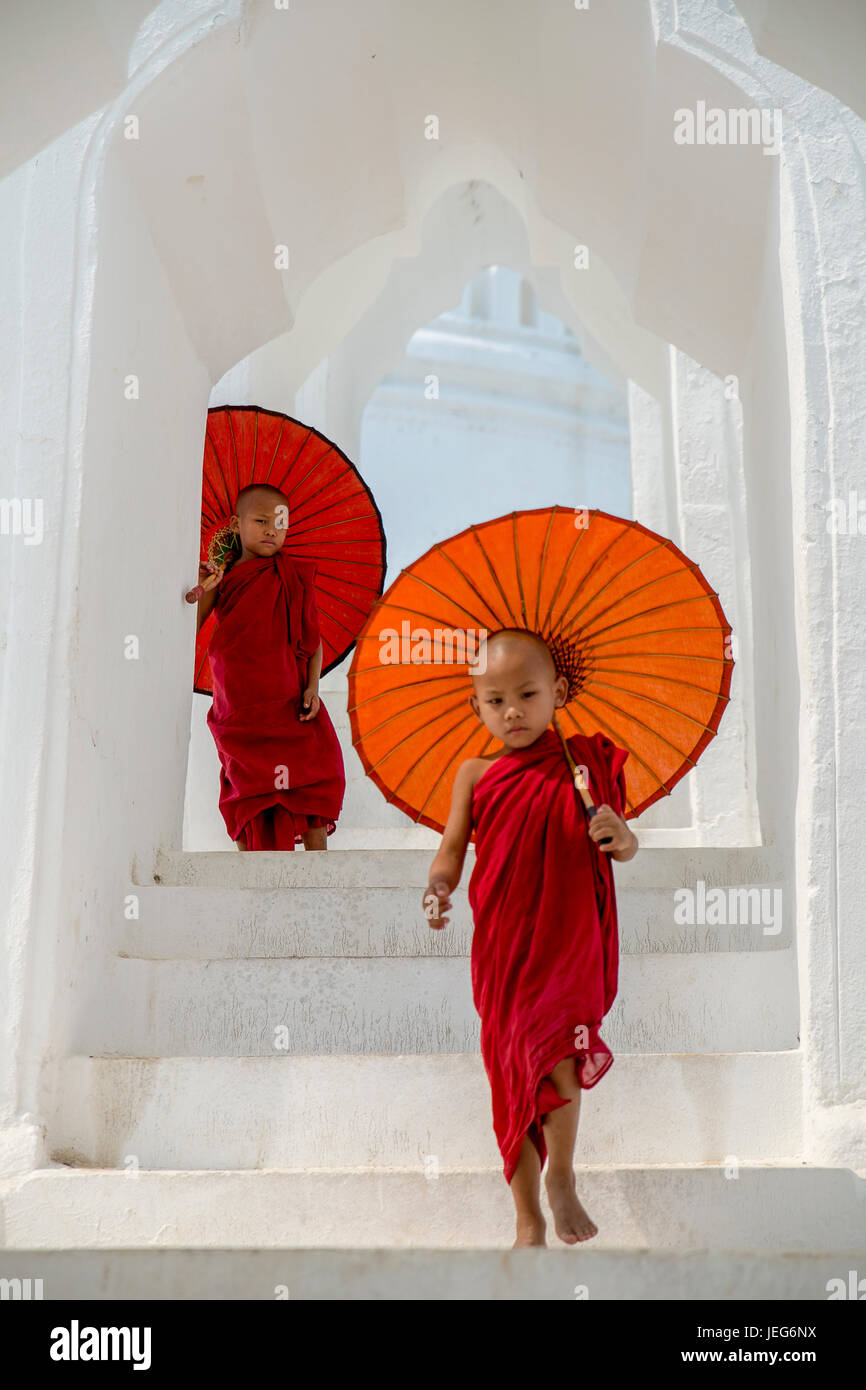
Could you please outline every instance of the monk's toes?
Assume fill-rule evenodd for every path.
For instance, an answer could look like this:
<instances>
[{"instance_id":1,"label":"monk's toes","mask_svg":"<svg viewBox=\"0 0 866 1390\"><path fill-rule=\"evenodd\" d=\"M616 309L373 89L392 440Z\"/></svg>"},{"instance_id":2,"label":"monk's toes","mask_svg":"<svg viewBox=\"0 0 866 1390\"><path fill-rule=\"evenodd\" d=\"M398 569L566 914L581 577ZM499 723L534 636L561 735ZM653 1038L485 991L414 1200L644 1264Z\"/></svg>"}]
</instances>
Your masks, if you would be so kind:
<instances>
[{"instance_id":1,"label":"monk's toes","mask_svg":"<svg viewBox=\"0 0 866 1390\"><path fill-rule=\"evenodd\" d=\"M573 1244L590 1239L598 1234L598 1228L588 1215L577 1197L573 1182L554 1180L547 1184L548 1199L554 1218L557 1236L565 1243Z\"/></svg>"},{"instance_id":2,"label":"monk's toes","mask_svg":"<svg viewBox=\"0 0 866 1390\"><path fill-rule=\"evenodd\" d=\"M569 1244L575 1244L592 1238L598 1233L598 1229L592 1221L588 1219L584 1221L573 1220L563 1223L562 1229L557 1228L557 1234L562 1241Z\"/></svg>"}]
</instances>

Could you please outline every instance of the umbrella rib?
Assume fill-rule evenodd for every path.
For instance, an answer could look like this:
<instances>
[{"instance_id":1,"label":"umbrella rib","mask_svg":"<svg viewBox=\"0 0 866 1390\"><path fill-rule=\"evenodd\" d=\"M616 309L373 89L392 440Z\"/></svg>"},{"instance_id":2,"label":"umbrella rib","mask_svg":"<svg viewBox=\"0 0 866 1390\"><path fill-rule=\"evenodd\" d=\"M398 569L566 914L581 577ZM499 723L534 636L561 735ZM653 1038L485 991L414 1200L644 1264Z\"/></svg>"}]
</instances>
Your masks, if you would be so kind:
<instances>
[{"instance_id":1,"label":"umbrella rib","mask_svg":"<svg viewBox=\"0 0 866 1390\"><path fill-rule=\"evenodd\" d=\"M715 700L720 699L729 700L729 696L720 696L717 691L710 690L693 682L644 671L636 671L625 668L614 668L594 665L592 669L592 678L599 671L609 674L625 674L637 677L643 680L662 681L684 687L697 690ZM724 666L724 659L712 658ZM629 688L621 687L625 690Z\"/></svg>"},{"instance_id":2,"label":"umbrella rib","mask_svg":"<svg viewBox=\"0 0 866 1390\"><path fill-rule=\"evenodd\" d=\"M328 564L334 561L335 557L329 557L324 562L320 562L317 566L317 573L331 578L340 580L341 572L327 568ZM343 563L354 568L369 568L381 570L381 562L366 561L358 559L353 559ZM349 585L350 581L345 579L341 581ZM288 553L294 554L294 546ZM296 557L304 559L307 557ZM350 583L354 586L354 581Z\"/></svg>"},{"instance_id":3,"label":"umbrella rib","mask_svg":"<svg viewBox=\"0 0 866 1390\"><path fill-rule=\"evenodd\" d=\"M680 749L662 734L635 715L629 714L609 699L601 697L594 697L591 691L585 688L582 693L583 699L594 698L602 705L618 712L628 721L641 727L665 744L684 761L688 761L692 766L696 766L696 761L687 753Z\"/></svg>"},{"instance_id":4,"label":"umbrella rib","mask_svg":"<svg viewBox=\"0 0 866 1390\"><path fill-rule=\"evenodd\" d=\"M419 811L419 817L424 814L428 806L445 778L445 772L442 772L436 779L432 786ZM467 746L477 734L478 730L473 728L468 736L460 747L451 757L448 766L451 767L461 755Z\"/></svg>"},{"instance_id":5,"label":"umbrella rib","mask_svg":"<svg viewBox=\"0 0 866 1390\"><path fill-rule=\"evenodd\" d=\"M238 493L242 485L240 480L239 463L237 448L234 430L233 416L231 410L227 410L227 416L234 457Z\"/></svg>"},{"instance_id":6,"label":"umbrella rib","mask_svg":"<svg viewBox=\"0 0 866 1390\"><path fill-rule=\"evenodd\" d=\"M608 632L619 626L625 625L650 614L691 603L708 601L712 604L712 598L718 596L708 593L701 593L686 599L680 599L657 605L645 610L640 610L601 629L596 633L592 635L592 646L596 645L595 638L601 633ZM699 626L694 628L676 628L664 629L655 631L701 631L712 634L721 630L719 626L713 627Z\"/></svg>"},{"instance_id":7,"label":"umbrella rib","mask_svg":"<svg viewBox=\"0 0 866 1390\"><path fill-rule=\"evenodd\" d=\"M593 624L621 604L649 588L672 579L676 579L687 570L692 572L699 571L699 566L695 564L690 564L678 571L673 571L655 578L628 591L599 611L592 617L582 630L586 636L591 636ZM579 615L575 615L563 629L563 635L568 634L574 626ZM669 607L684 600L676 599L658 607ZM705 598L709 596L705 590L699 597Z\"/></svg>"},{"instance_id":8,"label":"umbrella rib","mask_svg":"<svg viewBox=\"0 0 866 1390\"><path fill-rule=\"evenodd\" d=\"M210 444L211 449L213 453L220 480L224 486L226 495L224 507L233 510L231 498L229 490L228 480L225 474L220 456L211 437L208 424L206 428L206 442ZM223 512L214 516L214 521L221 520ZM220 505L215 499L214 506Z\"/></svg>"},{"instance_id":9,"label":"umbrella rib","mask_svg":"<svg viewBox=\"0 0 866 1390\"><path fill-rule=\"evenodd\" d=\"M595 559L582 577L568 602L564 611L567 611L568 605L573 601L577 594L600 564L608 557L617 543L630 533L629 527L625 524ZM558 635L563 635L570 629L566 628L560 630ZM588 534L588 526L583 534Z\"/></svg>"},{"instance_id":10,"label":"umbrella rib","mask_svg":"<svg viewBox=\"0 0 866 1390\"><path fill-rule=\"evenodd\" d=\"M467 678L448 673L444 673L440 675L428 675L416 681L402 683L398 686L391 686L382 691L363 700L359 704L349 707L353 709L357 709L375 700L420 686L426 686L435 681L450 680L464 680ZM368 668L359 667L351 672L353 679L361 675L372 674L379 672L386 668L384 663ZM388 663L401 667L404 663Z\"/></svg>"},{"instance_id":11,"label":"umbrella rib","mask_svg":"<svg viewBox=\"0 0 866 1390\"><path fill-rule=\"evenodd\" d=\"M353 635L353 629L345 624L333 614L328 614L324 615L320 615L320 638L321 638L323 630L327 631L329 624L339 629L351 639ZM331 643L336 651L338 647L338 643Z\"/></svg>"},{"instance_id":12,"label":"umbrella rib","mask_svg":"<svg viewBox=\"0 0 866 1390\"><path fill-rule=\"evenodd\" d=\"M477 623L478 619L469 609L437 588L428 581L419 575L412 573L411 578L447 603L452 605ZM389 606L397 608L399 612L411 613L415 616L428 620L435 619L436 615L408 608L401 604L392 604L389 599ZM447 619L441 620L447 623ZM402 574L408 571L401 571Z\"/></svg>"},{"instance_id":13,"label":"umbrella rib","mask_svg":"<svg viewBox=\"0 0 866 1390\"><path fill-rule=\"evenodd\" d=\"M390 757L405 744L416 737L418 731L413 729L397 743L391 746L372 768L375 771ZM396 715L392 716L374 729L366 731L364 737L370 737L395 719L401 717L402 711ZM409 775L419 764L422 759L419 758L394 787L394 791L398 791ZM434 743L424 752L424 757L442 741L440 735ZM453 713L453 708L447 708L442 711L441 717ZM459 726L459 721L444 732L449 733Z\"/></svg>"},{"instance_id":14,"label":"umbrella rib","mask_svg":"<svg viewBox=\"0 0 866 1390\"><path fill-rule=\"evenodd\" d=\"M304 425L299 422L301 431L306 431L303 440L298 442L298 446L291 460L286 463L286 471L283 476L283 481L285 482L289 474L299 461L307 445L315 432L313 427ZM293 484L293 488L299 486L309 476L309 472L298 484Z\"/></svg>"},{"instance_id":15,"label":"umbrella rib","mask_svg":"<svg viewBox=\"0 0 866 1390\"><path fill-rule=\"evenodd\" d=\"M335 593L325 584L319 582L318 575L313 585L317 593L323 595L332 600L335 605L343 609L353 611L365 619L370 616L371 606L362 606L364 602L364 595L369 596L371 605L375 604L376 593L375 589L365 589L364 594L360 594L360 585L354 590L351 598L341 593Z\"/></svg>"},{"instance_id":16,"label":"umbrella rib","mask_svg":"<svg viewBox=\"0 0 866 1390\"><path fill-rule=\"evenodd\" d=\"M337 471L332 479L313 483L310 490L298 499L297 506L305 506L314 502L331 491L342 488L346 497L354 496L358 492L367 492L367 487L354 465L337 450L336 446L325 440L324 436L317 436L320 440L328 445L314 462L308 473L293 485L293 489L297 492L308 478L312 477L317 469L324 463L332 463Z\"/></svg>"},{"instance_id":17,"label":"umbrella rib","mask_svg":"<svg viewBox=\"0 0 866 1390\"><path fill-rule=\"evenodd\" d=\"M369 616L369 608L360 607L347 598L336 595L326 588L317 583L315 587L317 592L333 600L344 608L352 611L365 619ZM320 614L320 618L329 619L341 623L333 610L326 610Z\"/></svg>"},{"instance_id":18,"label":"umbrella rib","mask_svg":"<svg viewBox=\"0 0 866 1390\"><path fill-rule=\"evenodd\" d=\"M514 563L518 589L520 596L521 614L524 626L528 628L528 621L520 562L520 552L518 544L517 525L517 513L512 511L512 539L514 554Z\"/></svg>"},{"instance_id":19,"label":"umbrella rib","mask_svg":"<svg viewBox=\"0 0 866 1390\"><path fill-rule=\"evenodd\" d=\"M584 688L588 694L593 695L595 685L625 693L636 699L641 699L692 723L705 732L716 733L702 721L673 706L636 691L616 686L604 681L597 681L593 679ZM613 708L617 709L628 718L636 718L609 700L604 701L604 697L596 696L594 697L607 703ZM716 705L719 700L728 700L728 698L712 692L705 692ZM663 737L657 731L653 730L657 737Z\"/></svg>"},{"instance_id":20,"label":"umbrella rib","mask_svg":"<svg viewBox=\"0 0 866 1390\"><path fill-rule=\"evenodd\" d=\"M487 600L477 587L474 581L461 567L452 556L437 543L435 548L452 567L483 606L493 616L493 620L499 622L500 618L493 607ZM499 590L507 611L511 613L505 597L494 574ZM473 526L473 536L480 547L480 542ZM482 553L487 560L486 553L481 545ZM475 622L479 622L478 618L473 614ZM449 598L449 603L457 601ZM464 613L470 611L463 608Z\"/></svg>"},{"instance_id":21,"label":"umbrella rib","mask_svg":"<svg viewBox=\"0 0 866 1390\"><path fill-rule=\"evenodd\" d=\"M363 737L368 738L378 733L394 720L404 718L408 712L404 709L400 709L377 725L365 730ZM427 704L445 700L453 692L441 692L424 700L416 700L412 706L412 710L420 709ZM368 705L385 694L395 693L392 691L383 692L378 696L372 696L349 708L356 711ZM449 714L458 709L463 703L465 696L465 691L459 702L442 705L441 714ZM413 737L418 730L414 730L406 737ZM399 745L395 745L385 756L389 755Z\"/></svg>"},{"instance_id":22,"label":"umbrella rib","mask_svg":"<svg viewBox=\"0 0 866 1390\"><path fill-rule=\"evenodd\" d=\"M515 615L499 580L498 576L491 563L490 558L481 541L475 526L469 528L487 565L489 571L500 594L506 614L516 623ZM482 599L489 611L496 616L491 605Z\"/></svg>"},{"instance_id":23,"label":"umbrella rib","mask_svg":"<svg viewBox=\"0 0 866 1390\"><path fill-rule=\"evenodd\" d=\"M621 569L617 570L614 575L599 588L592 593L581 609L570 615L572 624L578 620L583 612L608 588L636 565L640 564L658 550L664 548L664 542L649 549ZM565 607L567 613L571 603L575 601L586 582L588 573L579 583Z\"/></svg>"},{"instance_id":24,"label":"umbrella rib","mask_svg":"<svg viewBox=\"0 0 866 1390\"><path fill-rule=\"evenodd\" d=\"M265 478L266 481L270 479L271 474L281 443L286 421L284 417L281 416L279 432Z\"/></svg>"},{"instance_id":25,"label":"umbrella rib","mask_svg":"<svg viewBox=\"0 0 866 1390\"><path fill-rule=\"evenodd\" d=\"M423 612L403 606L398 606L387 603L381 602L376 606L380 622L384 623L386 609L396 609L392 617L393 622L399 621L407 614L429 621L434 616L427 612ZM382 642L382 637L372 633L360 633L358 639L359 643L363 641ZM471 616L466 609L461 610ZM447 629L453 631L452 626Z\"/></svg>"},{"instance_id":26,"label":"umbrella rib","mask_svg":"<svg viewBox=\"0 0 866 1390\"><path fill-rule=\"evenodd\" d=\"M328 590L323 588L319 590L333 600L336 605L342 608L351 610L365 620L369 616L371 609L375 604L375 591L367 591L370 596L370 604L366 607L361 606L347 599L333 594ZM321 619L331 617L333 611L326 610L319 615ZM317 592L320 586L316 585Z\"/></svg>"},{"instance_id":27,"label":"umbrella rib","mask_svg":"<svg viewBox=\"0 0 866 1390\"><path fill-rule=\"evenodd\" d=\"M353 598L362 588L368 594L376 595L376 587L359 583L351 584L341 580L339 575L327 572L317 571L314 583L316 590L349 607L354 607ZM350 590L352 597L346 596L339 592L335 592L327 587L327 582L335 580L339 583L344 583ZM369 616L369 609L364 613L365 617Z\"/></svg>"},{"instance_id":28,"label":"umbrella rib","mask_svg":"<svg viewBox=\"0 0 866 1390\"><path fill-rule=\"evenodd\" d=\"M723 657L678 652L644 651L630 649L625 652L608 654L610 659L616 659L618 655L625 656L652 657L666 660L673 659L720 662L724 662L731 659ZM693 632L712 633L714 629L703 627L683 627L679 628L651 630L642 631L641 636L651 635L672 632ZM617 638L601 643L593 642L592 647L593 652L629 639Z\"/></svg>"},{"instance_id":29,"label":"umbrella rib","mask_svg":"<svg viewBox=\"0 0 866 1390\"><path fill-rule=\"evenodd\" d=\"M587 711L593 719L607 729L613 741L626 749L644 769L657 786L667 793L668 790L665 783L661 780L656 772L641 756L622 735L618 734L608 722L602 716L593 714L591 711ZM570 712L567 706L565 711Z\"/></svg>"},{"instance_id":30,"label":"umbrella rib","mask_svg":"<svg viewBox=\"0 0 866 1390\"><path fill-rule=\"evenodd\" d=\"M328 507L332 505L337 501L343 501L362 493L366 494L366 489L362 481L357 473L345 470L333 479L324 481L298 501L296 505L298 509L308 506L327 493L332 492L336 493L338 488L345 489L340 496L335 495L332 501L327 502ZM317 459L315 468L330 458L327 451ZM358 484L351 492L347 490L350 483ZM296 486L297 490L306 479L302 479ZM314 467L306 477L310 477L315 470ZM329 452L334 455L334 449ZM339 454L333 457L340 458Z\"/></svg>"},{"instance_id":31,"label":"umbrella rib","mask_svg":"<svg viewBox=\"0 0 866 1390\"><path fill-rule=\"evenodd\" d=\"M581 542L588 533L589 527L580 529L572 546L571 551L561 570L558 582L550 601L544 622L544 626L549 630L553 606L566 579L566 575Z\"/></svg>"},{"instance_id":32,"label":"umbrella rib","mask_svg":"<svg viewBox=\"0 0 866 1390\"><path fill-rule=\"evenodd\" d=\"M305 521L330 510L335 506L344 504L358 497L364 496L369 502L369 494L357 474L350 475L346 473L336 480L326 482L315 492L310 494L295 503L295 514L300 513ZM327 505L309 513L303 512L305 508L324 493L330 492L333 494L328 501ZM344 488L340 491L340 484L349 484L351 480L359 485L350 491Z\"/></svg>"},{"instance_id":33,"label":"umbrella rib","mask_svg":"<svg viewBox=\"0 0 866 1390\"><path fill-rule=\"evenodd\" d=\"M585 738L589 737L581 728L570 706L565 706L562 711L563 715L567 715L573 722L578 733ZM635 807L628 794L628 783L626 778L626 795L625 793L626 808L634 811ZM652 769L647 769L653 776ZM658 785L664 786L663 782Z\"/></svg>"},{"instance_id":34,"label":"umbrella rib","mask_svg":"<svg viewBox=\"0 0 866 1390\"><path fill-rule=\"evenodd\" d=\"M544 573L548 547L554 516L558 514L559 510L558 506L554 506L550 512L539 567L535 609L535 630L540 632L540 608L542 581Z\"/></svg>"},{"instance_id":35,"label":"umbrella rib","mask_svg":"<svg viewBox=\"0 0 866 1390\"><path fill-rule=\"evenodd\" d=\"M320 466L334 451L335 447L331 441L326 441L329 447L316 459L308 470L293 486L296 489L300 488L314 473ZM290 471L295 467L314 432L311 426L306 438L289 466ZM324 437L315 432L317 437L324 440Z\"/></svg>"},{"instance_id":36,"label":"umbrella rib","mask_svg":"<svg viewBox=\"0 0 866 1390\"><path fill-rule=\"evenodd\" d=\"M367 521L374 522L375 518L370 512L365 514L343 518L330 522L319 522L314 526L305 528L300 534L305 536L308 532L329 529L333 529L333 527L346 524L357 521ZM375 538L371 537L366 539L371 542L375 542Z\"/></svg>"}]
</instances>

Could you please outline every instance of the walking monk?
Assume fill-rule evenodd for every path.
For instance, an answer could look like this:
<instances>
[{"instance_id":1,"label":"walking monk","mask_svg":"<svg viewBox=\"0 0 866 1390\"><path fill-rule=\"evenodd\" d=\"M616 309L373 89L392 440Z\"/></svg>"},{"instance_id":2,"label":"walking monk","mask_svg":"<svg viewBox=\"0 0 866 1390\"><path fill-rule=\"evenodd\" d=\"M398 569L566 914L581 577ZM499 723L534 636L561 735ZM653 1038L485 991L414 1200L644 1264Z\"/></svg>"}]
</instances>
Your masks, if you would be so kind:
<instances>
[{"instance_id":1,"label":"walking monk","mask_svg":"<svg viewBox=\"0 0 866 1390\"><path fill-rule=\"evenodd\" d=\"M323 656L314 591L315 563L294 558L282 549L288 526L288 498L273 486L254 484L240 490L230 525L240 538L240 554L225 571L208 562L200 568L200 583L212 582L198 600L198 628L215 607L215 630L208 648L214 695L207 719L221 762L219 806L230 836L242 850L292 850L302 841L307 850L325 850L341 809L345 788L344 768L338 737L317 691Z\"/></svg>"},{"instance_id":2,"label":"walking monk","mask_svg":"<svg viewBox=\"0 0 866 1390\"><path fill-rule=\"evenodd\" d=\"M595 1085L614 1061L598 1030L616 995L618 966L617 916L611 858L625 862L636 854L639 843L621 815L625 805L624 763L628 754L600 733L567 739L575 763L584 768L598 811L590 823L575 788L558 734L550 726L554 710L567 702L568 678L557 675L550 650L539 636L522 630L505 629L487 638L485 673L473 675L472 709L491 733L506 746L492 758L469 758L457 770L448 822L430 873L424 909L432 928L445 926L472 829L476 838L476 862L467 888L474 924L471 959L473 998L481 1020L481 1050L492 1093L493 1124L516 1209L516 1246L544 1246L546 1226L540 1205L540 1174L550 1151L545 1186L558 1237L570 1245L598 1233L576 1194L573 1162L581 1089Z\"/></svg>"}]
</instances>

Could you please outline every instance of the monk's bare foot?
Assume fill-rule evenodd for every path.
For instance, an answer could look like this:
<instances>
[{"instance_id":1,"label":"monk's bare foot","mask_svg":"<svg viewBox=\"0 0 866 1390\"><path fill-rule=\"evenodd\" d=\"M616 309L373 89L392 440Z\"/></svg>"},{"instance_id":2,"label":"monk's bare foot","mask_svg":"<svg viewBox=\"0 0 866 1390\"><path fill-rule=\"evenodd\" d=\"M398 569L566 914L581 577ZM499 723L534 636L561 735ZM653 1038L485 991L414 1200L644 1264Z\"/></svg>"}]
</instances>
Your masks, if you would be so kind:
<instances>
[{"instance_id":1,"label":"monk's bare foot","mask_svg":"<svg viewBox=\"0 0 866 1390\"><path fill-rule=\"evenodd\" d=\"M574 1172L564 1174L548 1173L544 1181L557 1235L565 1243L572 1244L592 1238L598 1233L598 1228L588 1215L576 1194Z\"/></svg>"},{"instance_id":2,"label":"monk's bare foot","mask_svg":"<svg viewBox=\"0 0 866 1390\"><path fill-rule=\"evenodd\" d=\"M517 1217L516 1230L516 1238L512 1248L539 1246L546 1247L546 1223L542 1214L539 1212L533 1215L521 1215Z\"/></svg>"}]
</instances>

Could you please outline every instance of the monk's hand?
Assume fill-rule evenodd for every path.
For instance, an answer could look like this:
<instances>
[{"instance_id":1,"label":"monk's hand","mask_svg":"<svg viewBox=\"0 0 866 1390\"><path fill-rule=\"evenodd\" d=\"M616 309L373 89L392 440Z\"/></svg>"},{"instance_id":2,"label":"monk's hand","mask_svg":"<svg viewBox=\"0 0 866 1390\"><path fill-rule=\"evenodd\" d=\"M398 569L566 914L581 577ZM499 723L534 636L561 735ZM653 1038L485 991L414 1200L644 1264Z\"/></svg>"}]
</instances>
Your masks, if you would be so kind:
<instances>
[{"instance_id":1,"label":"monk's hand","mask_svg":"<svg viewBox=\"0 0 866 1390\"><path fill-rule=\"evenodd\" d=\"M310 686L303 693L301 700L301 709L299 715L300 721L307 721L313 719L317 714L320 707L320 698L317 692L317 686Z\"/></svg>"},{"instance_id":2,"label":"monk's hand","mask_svg":"<svg viewBox=\"0 0 866 1390\"><path fill-rule=\"evenodd\" d=\"M203 608L202 602L208 594L218 586L225 571L225 566L218 566L213 562L208 560L199 563L199 571L198 584L185 595L187 603L199 603L199 628L201 625L202 615L209 615L217 596L213 594Z\"/></svg>"},{"instance_id":3,"label":"monk's hand","mask_svg":"<svg viewBox=\"0 0 866 1390\"><path fill-rule=\"evenodd\" d=\"M452 904L450 898L450 883L441 877L430 881L423 899L423 911L429 925L434 930L443 928L450 921L443 913L452 910Z\"/></svg>"},{"instance_id":4,"label":"monk's hand","mask_svg":"<svg viewBox=\"0 0 866 1390\"><path fill-rule=\"evenodd\" d=\"M629 848L634 837L623 819L606 803L597 808L596 814L589 823L588 834L595 843L600 852L613 853ZM609 843L599 844L599 840L610 838Z\"/></svg>"},{"instance_id":5,"label":"monk's hand","mask_svg":"<svg viewBox=\"0 0 866 1390\"><path fill-rule=\"evenodd\" d=\"M206 592L215 587L219 584L224 574L225 570L225 566L217 566L213 561L208 561L199 563L199 583Z\"/></svg>"}]
</instances>

